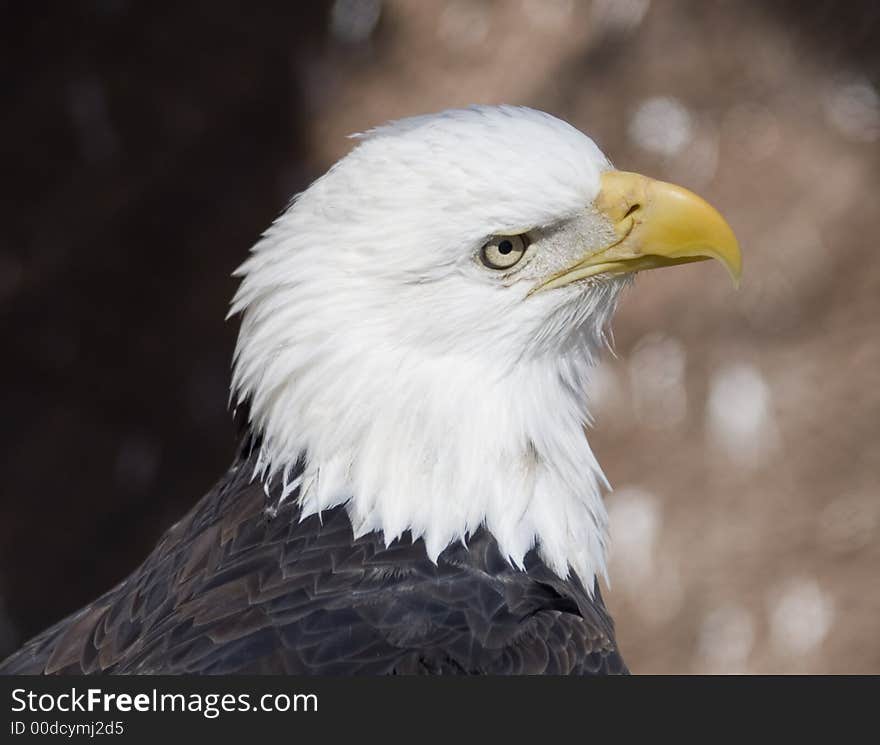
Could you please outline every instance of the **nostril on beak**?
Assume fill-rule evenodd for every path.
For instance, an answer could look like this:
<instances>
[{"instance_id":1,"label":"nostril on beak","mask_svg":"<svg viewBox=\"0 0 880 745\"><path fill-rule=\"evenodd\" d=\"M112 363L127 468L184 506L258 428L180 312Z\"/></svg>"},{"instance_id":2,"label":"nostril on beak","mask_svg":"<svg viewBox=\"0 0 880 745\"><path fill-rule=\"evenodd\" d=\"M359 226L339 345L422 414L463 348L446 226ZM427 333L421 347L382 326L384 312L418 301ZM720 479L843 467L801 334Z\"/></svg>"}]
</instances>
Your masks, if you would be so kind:
<instances>
[{"instance_id":1,"label":"nostril on beak","mask_svg":"<svg viewBox=\"0 0 880 745\"><path fill-rule=\"evenodd\" d=\"M633 203L629 208L623 217L624 219L630 216L642 207L639 203Z\"/></svg>"}]
</instances>

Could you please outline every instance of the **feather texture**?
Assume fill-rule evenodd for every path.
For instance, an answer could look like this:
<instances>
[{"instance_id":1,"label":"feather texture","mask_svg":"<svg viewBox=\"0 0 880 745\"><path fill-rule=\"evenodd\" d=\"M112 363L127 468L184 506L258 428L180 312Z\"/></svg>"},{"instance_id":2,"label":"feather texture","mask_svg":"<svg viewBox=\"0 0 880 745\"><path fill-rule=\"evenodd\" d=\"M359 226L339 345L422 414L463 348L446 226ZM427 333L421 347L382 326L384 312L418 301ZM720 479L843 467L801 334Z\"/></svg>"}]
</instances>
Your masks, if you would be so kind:
<instances>
[{"instance_id":1,"label":"feather texture","mask_svg":"<svg viewBox=\"0 0 880 745\"><path fill-rule=\"evenodd\" d=\"M626 279L599 277L544 293L531 293L544 279L617 239L612 224L592 206L608 161L589 138L556 118L528 108L476 107L392 123L366 134L352 151L291 204L256 245L237 273L242 279L230 313L242 315L234 362L232 400L246 415L252 448L191 512L168 532L144 564L125 581L89 606L32 640L0 666L5 673L115 672L120 673L574 673L625 672L596 580L604 572L607 518L601 494L606 482L585 436L587 379ZM494 235L528 235L523 259L508 270L497 272L480 260L480 248Z\"/></svg>"},{"instance_id":2,"label":"feather texture","mask_svg":"<svg viewBox=\"0 0 880 745\"><path fill-rule=\"evenodd\" d=\"M262 487L249 479L255 463L253 458L239 462L195 508L165 534L149 558L126 580L87 607L36 637L0 665L0 674L70 674L93 673L177 674L285 673L292 674L424 674L539 673L574 674L626 672L614 641L613 628L597 590L591 598L577 580L562 581L532 552L525 558L525 572L511 568L488 531L478 530L466 548L458 544L443 551L436 564L428 559L424 544L404 536L387 547L376 532L354 539L348 516L341 507L304 519L291 499L274 511L278 498L268 503Z\"/></svg>"},{"instance_id":3,"label":"feather texture","mask_svg":"<svg viewBox=\"0 0 880 745\"><path fill-rule=\"evenodd\" d=\"M258 474L264 480L282 477L303 453L307 459L299 495L305 516L345 504L357 536L378 530L389 544L407 532L424 541L431 558L485 526L515 567L533 547L560 578L574 571L589 588L605 570L606 515L600 492L606 481L583 433L589 417L583 392L625 279L606 278L544 294L529 295L540 280L615 239L612 227L591 205L608 162L590 138L550 115L521 107L479 107L404 120L367 133L357 147L294 201L267 232L237 273L243 278L230 312L242 314L233 378L235 401L249 400L253 428L263 437ZM478 260L480 248L492 234L528 232L531 244L522 262L509 272L492 272Z\"/></svg>"}]
</instances>

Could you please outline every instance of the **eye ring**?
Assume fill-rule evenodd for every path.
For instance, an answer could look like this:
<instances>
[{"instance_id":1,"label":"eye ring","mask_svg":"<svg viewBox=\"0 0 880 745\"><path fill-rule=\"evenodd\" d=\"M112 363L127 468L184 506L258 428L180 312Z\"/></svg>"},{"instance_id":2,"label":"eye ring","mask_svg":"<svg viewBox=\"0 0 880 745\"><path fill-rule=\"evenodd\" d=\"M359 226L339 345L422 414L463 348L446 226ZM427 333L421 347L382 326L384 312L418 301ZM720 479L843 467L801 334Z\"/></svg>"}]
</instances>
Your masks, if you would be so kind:
<instances>
[{"instance_id":1,"label":"eye ring","mask_svg":"<svg viewBox=\"0 0 880 745\"><path fill-rule=\"evenodd\" d=\"M480 249L480 257L483 264L488 268L495 270L504 270L515 266L523 257L529 244L526 234L519 235L502 235L494 236Z\"/></svg>"}]
</instances>

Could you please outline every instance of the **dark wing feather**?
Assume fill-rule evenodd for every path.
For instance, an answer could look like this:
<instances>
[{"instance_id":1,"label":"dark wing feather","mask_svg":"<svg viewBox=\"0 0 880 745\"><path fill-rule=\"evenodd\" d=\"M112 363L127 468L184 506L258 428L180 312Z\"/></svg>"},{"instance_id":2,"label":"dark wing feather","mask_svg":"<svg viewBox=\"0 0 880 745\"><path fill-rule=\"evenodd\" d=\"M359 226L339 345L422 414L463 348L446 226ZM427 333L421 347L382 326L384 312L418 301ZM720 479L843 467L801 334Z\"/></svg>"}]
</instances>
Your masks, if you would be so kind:
<instances>
[{"instance_id":1,"label":"dark wing feather","mask_svg":"<svg viewBox=\"0 0 880 745\"><path fill-rule=\"evenodd\" d=\"M465 674L587 674L627 672L615 643L612 624L596 588L591 597L578 582L558 579L531 553L525 571L515 570L503 559L493 538L482 529L464 546L448 547L435 565L428 560L421 541L398 540L387 549L377 533L355 539L343 507L301 520L293 500L271 511L261 486L250 481L254 463L243 459L183 520L170 529L138 571L96 601L33 639L0 665L0 674L110 673Z\"/></svg>"}]
</instances>

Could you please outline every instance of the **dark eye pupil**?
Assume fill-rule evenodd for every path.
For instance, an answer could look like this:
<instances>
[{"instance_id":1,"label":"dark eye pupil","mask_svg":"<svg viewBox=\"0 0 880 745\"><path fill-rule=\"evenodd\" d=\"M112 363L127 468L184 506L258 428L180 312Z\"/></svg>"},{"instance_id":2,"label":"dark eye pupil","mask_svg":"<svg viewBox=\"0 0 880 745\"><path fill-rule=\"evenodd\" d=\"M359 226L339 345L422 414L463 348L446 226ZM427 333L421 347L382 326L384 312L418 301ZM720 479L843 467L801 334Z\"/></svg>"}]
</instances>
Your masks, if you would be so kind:
<instances>
[{"instance_id":1,"label":"dark eye pupil","mask_svg":"<svg viewBox=\"0 0 880 745\"><path fill-rule=\"evenodd\" d=\"M498 250L500 254L505 255L509 254L513 249L513 243L509 240L502 240L498 245Z\"/></svg>"}]
</instances>

